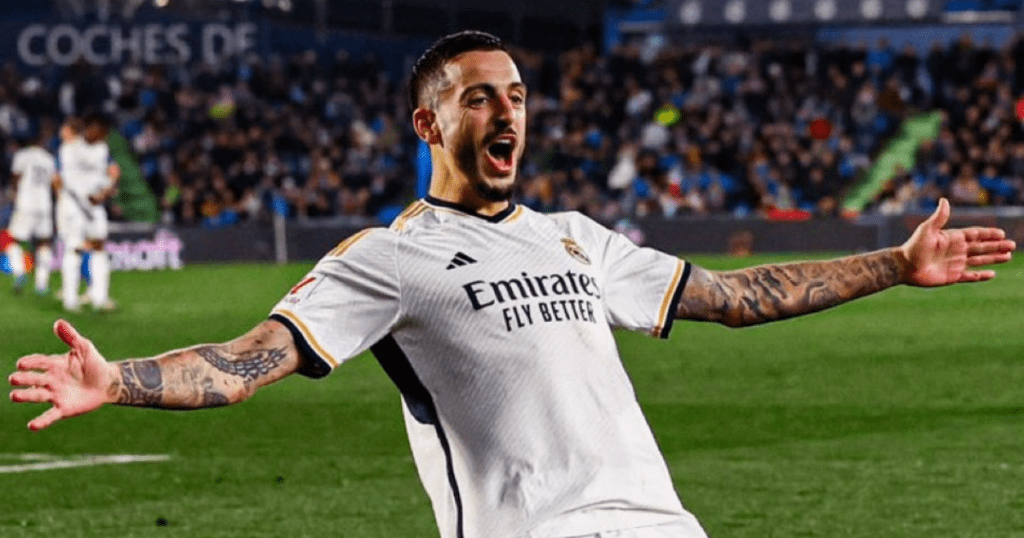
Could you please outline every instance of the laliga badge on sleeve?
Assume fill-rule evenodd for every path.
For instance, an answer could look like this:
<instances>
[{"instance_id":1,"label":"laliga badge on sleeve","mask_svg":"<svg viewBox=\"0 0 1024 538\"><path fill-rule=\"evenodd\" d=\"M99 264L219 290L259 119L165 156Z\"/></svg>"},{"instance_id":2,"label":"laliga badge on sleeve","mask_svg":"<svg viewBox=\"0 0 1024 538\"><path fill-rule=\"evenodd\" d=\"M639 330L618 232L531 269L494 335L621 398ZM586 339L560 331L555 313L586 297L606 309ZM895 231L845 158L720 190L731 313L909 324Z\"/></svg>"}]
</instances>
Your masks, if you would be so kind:
<instances>
[{"instance_id":1,"label":"laliga badge on sleeve","mask_svg":"<svg viewBox=\"0 0 1024 538\"><path fill-rule=\"evenodd\" d=\"M307 276L291 289L285 299L289 304L297 304L309 295L310 293L316 286L312 284L318 280L318 276Z\"/></svg>"}]
</instances>

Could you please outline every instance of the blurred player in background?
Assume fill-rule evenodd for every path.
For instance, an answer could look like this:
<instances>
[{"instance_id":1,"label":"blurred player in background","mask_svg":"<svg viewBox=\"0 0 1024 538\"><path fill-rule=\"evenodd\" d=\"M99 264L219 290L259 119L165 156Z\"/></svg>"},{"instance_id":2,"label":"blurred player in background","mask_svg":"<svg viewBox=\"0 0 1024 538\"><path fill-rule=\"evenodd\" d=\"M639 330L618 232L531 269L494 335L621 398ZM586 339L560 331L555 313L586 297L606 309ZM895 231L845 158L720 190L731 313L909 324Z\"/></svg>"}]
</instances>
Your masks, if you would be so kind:
<instances>
[{"instance_id":1,"label":"blurred player in background","mask_svg":"<svg viewBox=\"0 0 1024 538\"><path fill-rule=\"evenodd\" d=\"M733 271L711 271L631 241L578 213L540 214L511 201L519 161L525 148L527 87L499 39L479 32L463 32L439 40L417 61L409 89L416 134L430 146L432 173L429 195L413 204L388 228L365 229L338 245L278 303L267 320L232 342L190 347L151 358L110 363L66 321L57 321L53 331L71 348L67 354L23 356L10 378L14 402L50 402L52 406L28 424L34 431L108 404L182 409L221 406L246 400L258 389L295 372L318 378L369 348L400 390L413 455L443 538L706 538L699 522L683 506L620 360L612 329L623 328L666 338L675 319L715 322L734 327L758 324L819 311L896 285L937 286L992 279L995 273L975 266L1009 261L1015 246L998 228L944 229L951 210L945 200L902 246L833 260L761 266Z\"/></svg>"},{"instance_id":2,"label":"blurred player in background","mask_svg":"<svg viewBox=\"0 0 1024 538\"><path fill-rule=\"evenodd\" d=\"M16 190L15 204L8 230L14 241L7 247L6 252L14 279L14 290L19 293L26 285L28 278L21 243L35 243L35 290L38 295L48 294L51 265L53 261L52 241L53 237L53 193L56 176L55 160L52 154L42 147L42 142L50 133L40 131L34 139L16 151L12 159L11 170Z\"/></svg>"},{"instance_id":3,"label":"blurred player in background","mask_svg":"<svg viewBox=\"0 0 1024 538\"><path fill-rule=\"evenodd\" d=\"M58 232L64 244L61 267L62 281L61 299L66 310L74 312L81 309L78 293L81 273L82 253L88 251L90 281L87 294L88 301L96 311L111 311L116 307L109 297L110 275L110 261L104 247L108 234L108 222L105 203L116 191L121 169L113 162L106 140L109 129L106 119L96 114L89 114L81 120L73 119L63 124L61 134L62 142L58 152L58 181L57 220Z\"/></svg>"}]
</instances>

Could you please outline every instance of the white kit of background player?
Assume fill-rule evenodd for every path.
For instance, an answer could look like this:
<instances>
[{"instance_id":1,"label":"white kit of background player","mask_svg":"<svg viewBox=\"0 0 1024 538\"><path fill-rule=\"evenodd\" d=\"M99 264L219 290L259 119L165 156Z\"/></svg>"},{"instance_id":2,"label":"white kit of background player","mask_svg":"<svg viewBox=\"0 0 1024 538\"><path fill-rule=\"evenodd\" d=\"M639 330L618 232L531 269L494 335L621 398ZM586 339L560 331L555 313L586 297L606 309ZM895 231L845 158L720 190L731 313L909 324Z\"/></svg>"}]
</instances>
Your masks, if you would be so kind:
<instances>
[{"instance_id":1,"label":"white kit of background player","mask_svg":"<svg viewBox=\"0 0 1024 538\"><path fill-rule=\"evenodd\" d=\"M58 232L64 244L61 263L62 285L62 300L65 309L73 311L79 308L78 290L81 272L81 253L86 249L90 250L90 269L91 280L87 295L94 307L102 309L111 304L109 299L110 265L109 257L101 245L108 235L108 220L106 210L102 202L95 199L114 186L119 172L111 157L109 148L103 137L91 141L78 135L65 138L58 151L58 169L60 184L57 200L57 220Z\"/></svg>"},{"instance_id":2,"label":"white kit of background player","mask_svg":"<svg viewBox=\"0 0 1024 538\"><path fill-rule=\"evenodd\" d=\"M11 170L17 186L17 191L14 208L8 230L14 241L5 249L15 281L15 290L20 291L28 281L21 242L36 242L35 257L35 291L40 295L48 293L51 266L53 262L51 242L53 235L53 184L56 168L53 155L38 145L32 144L18 149L13 156Z\"/></svg>"}]
</instances>

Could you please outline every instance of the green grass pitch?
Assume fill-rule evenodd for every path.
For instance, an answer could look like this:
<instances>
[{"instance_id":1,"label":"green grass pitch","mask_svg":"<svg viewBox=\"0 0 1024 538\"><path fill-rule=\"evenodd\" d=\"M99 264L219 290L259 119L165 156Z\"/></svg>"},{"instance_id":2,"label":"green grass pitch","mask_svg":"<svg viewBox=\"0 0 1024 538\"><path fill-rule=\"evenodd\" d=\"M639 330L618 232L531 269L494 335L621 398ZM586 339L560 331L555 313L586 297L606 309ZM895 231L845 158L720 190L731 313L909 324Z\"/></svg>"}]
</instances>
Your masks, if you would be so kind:
<instances>
[{"instance_id":1,"label":"green grass pitch","mask_svg":"<svg viewBox=\"0 0 1024 538\"><path fill-rule=\"evenodd\" d=\"M825 538L1024 537L1024 427L1020 411L1024 397L1024 263L1000 267L996 282L933 290L898 288L816 315L739 331L709 324L677 323L668 342L622 333L618 341L641 402L671 468L680 497L714 538L821 537ZM177 412L109 407L32 434L24 424L44 407L0 402L0 469L27 463L25 455L170 454L166 462L0 473L0 537L424 537L437 536L428 500L417 480L401 421L398 393L371 357L360 357L319 382L294 376L266 389L242 405L213 410ZM282 266L195 266L176 272L115 274L112 290L122 309L109 315L80 314L69 318L110 360L146 356L196 343L226 341L258 323L311 265ZM0 296L1 368L10 373L17 357L34 351L63 352L49 328L62 311L53 299L10 295L7 281ZM785 258L744 259L695 257L704 267L729 268Z\"/></svg>"}]
</instances>

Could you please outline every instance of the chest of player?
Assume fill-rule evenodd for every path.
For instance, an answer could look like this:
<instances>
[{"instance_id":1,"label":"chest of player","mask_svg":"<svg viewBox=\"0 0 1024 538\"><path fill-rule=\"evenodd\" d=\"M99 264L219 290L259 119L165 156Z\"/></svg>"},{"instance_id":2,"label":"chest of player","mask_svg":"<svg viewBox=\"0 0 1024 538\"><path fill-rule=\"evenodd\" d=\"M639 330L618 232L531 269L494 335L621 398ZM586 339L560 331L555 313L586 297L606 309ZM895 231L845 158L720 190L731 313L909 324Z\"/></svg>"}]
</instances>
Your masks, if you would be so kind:
<instances>
[{"instance_id":1,"label":"chest of player","mask_svg":"<svg viewBox=\"0 0 1024 538\"><path fill-rule=\"evenodd\" d=\"M109 162L109 151L105 145L100 144L90 145L83 144L70 147L61 155L61 169L62 175L69 176L73 179L105 179L107 166Z\"/></svg>"},{"instance_id":2,"label":"chest of player","mask_svg":"<svg viewBox=\"0 0 1024 538\"><path fill-rule=\"evenodd\" d=\"M575 240L562 234L540 233L531 229L520 233L476 232L420 242L416 266L404 271L403 286L408 302L409 314L425 324L449 324L505 333L579 323L596 325L604 322L602 278L600 268L593 257Z\"/></svg>"}]
</instances>

